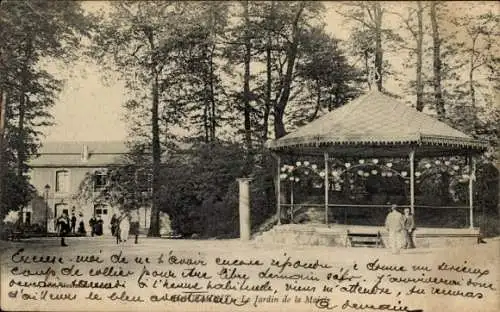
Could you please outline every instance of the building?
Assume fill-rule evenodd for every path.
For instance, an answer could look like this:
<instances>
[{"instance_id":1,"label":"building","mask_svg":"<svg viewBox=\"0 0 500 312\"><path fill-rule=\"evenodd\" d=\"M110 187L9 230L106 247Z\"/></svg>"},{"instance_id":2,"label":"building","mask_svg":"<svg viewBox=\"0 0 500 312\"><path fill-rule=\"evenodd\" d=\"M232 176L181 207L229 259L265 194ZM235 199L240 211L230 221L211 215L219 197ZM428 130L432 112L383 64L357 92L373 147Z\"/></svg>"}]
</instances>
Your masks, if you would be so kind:
<instances>
[{"instance_id":1,"label":"building","mask_svg":"<svg viewBox=\"0 0 500 312\"><path fill-rule=\"evenodd\" d=\"M94 194L106 183L106 169L112 166L120 165L127 153L127 148L124 142L51 142L45 143L39 152L39 156L30 161L30 181L37 191L37 195L23 211L23 221L28 224L38 224L47 228L47 232L55 232L55 219L65 212L71 216L73 212L77 218L82 215L85 222L85 226L88 232L88 221L93 216L102 218L104 225L103 230L106 235L110 233L110 220L112 215L117 212L119 208L105 203L96 203L90 199L84 202L75 198L81 184L88 174L96 174L97 178L93 184ZM141 207L139 213L141 228L149 228L150 214L150 207Z\"/></svg>"}]
</instances>

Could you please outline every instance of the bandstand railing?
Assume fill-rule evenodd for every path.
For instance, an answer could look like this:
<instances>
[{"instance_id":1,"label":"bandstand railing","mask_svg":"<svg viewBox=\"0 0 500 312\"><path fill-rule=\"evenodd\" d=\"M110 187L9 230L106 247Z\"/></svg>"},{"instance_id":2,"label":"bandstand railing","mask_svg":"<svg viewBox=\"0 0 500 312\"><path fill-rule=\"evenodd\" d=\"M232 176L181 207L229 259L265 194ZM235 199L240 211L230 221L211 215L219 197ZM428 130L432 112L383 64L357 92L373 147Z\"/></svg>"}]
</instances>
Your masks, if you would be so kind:
<instances>
[{"instance_id":1,"label":"bandstand railing","mask_svg":"<svg viewBox=\"0 0 500 312\"><path fill-rule=\"evenodd\" d=\"M328 204L328 224L361 225L384 226L385 217L389 211L391 205L355 204ZM470 221L469 206L462 205L450 206L414 205L416 212L414 217L416 222L416 227L442 227L465 228L469 227ZM307 209L316 208L319 212L324 210L325 204L301 203L293 204L280 204L285 214L285 218L294 223L298 223L295 218ZM410 205L398 205L401 209L410 208ZM449 210L454 210L458 213L450 214ZM441 211L447 211L446 214L441 215ZM451 218L454 222L450 223Z\"/></svg>"}]
</instances>

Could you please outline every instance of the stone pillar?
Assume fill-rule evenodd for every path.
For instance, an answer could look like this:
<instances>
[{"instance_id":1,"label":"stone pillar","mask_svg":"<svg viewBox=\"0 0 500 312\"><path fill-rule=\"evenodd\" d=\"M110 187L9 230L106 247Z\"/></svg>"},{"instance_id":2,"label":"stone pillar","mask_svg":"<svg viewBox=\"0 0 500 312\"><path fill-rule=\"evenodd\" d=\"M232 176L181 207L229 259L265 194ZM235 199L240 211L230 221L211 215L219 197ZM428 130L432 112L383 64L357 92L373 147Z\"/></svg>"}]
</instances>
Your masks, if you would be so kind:
<instances>
[{"instance_id":1,"label":"stone pillar","mask_svg":"<svg viewBox=\"0 0 500 312\"><path fill-rule=\"evenodd\" d=\"M249 184L251 180L250 178L238 178L239 186L239 209L240 231L240 239L246 241L250 240L251 234L250 208L250 189Z\"/></svg>"}]
</instances>

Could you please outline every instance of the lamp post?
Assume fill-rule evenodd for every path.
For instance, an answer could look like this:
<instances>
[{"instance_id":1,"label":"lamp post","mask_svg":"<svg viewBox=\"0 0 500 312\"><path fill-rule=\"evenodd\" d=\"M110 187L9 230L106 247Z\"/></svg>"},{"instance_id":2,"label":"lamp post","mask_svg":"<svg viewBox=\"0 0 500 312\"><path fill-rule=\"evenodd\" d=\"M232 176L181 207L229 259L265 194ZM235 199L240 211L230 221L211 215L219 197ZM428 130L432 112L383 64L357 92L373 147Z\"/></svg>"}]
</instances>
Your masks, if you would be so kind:
<instances>
[{"instance_id":1,"label":"lamp post","mask_svg":"<svg viewBox=\"0 0 500 312\"><path fill-rule=\"evenodd\" d=\"M50 185L46 184L48 185L45 185L44 190L45 208L45 228L46 234L48 231L48 198L50 189Z\"/></svg>"}]
</instances>

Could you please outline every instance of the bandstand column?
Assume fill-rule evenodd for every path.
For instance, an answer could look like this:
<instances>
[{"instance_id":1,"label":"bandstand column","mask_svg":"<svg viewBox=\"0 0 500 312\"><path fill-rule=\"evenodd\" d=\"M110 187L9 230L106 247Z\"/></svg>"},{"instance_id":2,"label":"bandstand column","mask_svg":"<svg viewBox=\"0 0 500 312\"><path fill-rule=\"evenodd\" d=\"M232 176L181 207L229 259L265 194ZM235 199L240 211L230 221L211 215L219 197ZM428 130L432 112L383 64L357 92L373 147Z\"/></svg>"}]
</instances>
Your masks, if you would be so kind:
<instances>
[{"instance_id":1,"label":"bandstand column","mask_svg":"<svg viewBox=\"0 0 500 312\"><path fill-rule=\"evenodd\" d=\"M471 155L468 156L469 174L469 222L470 228L474 228L473 212L474 202L474 188L473 190L476 171L476 159Z\"/></svg>"},{"instance_id":2,"label":"bandstand column","mask_svg":"<svg viewBox=\"0 0 500 312\"><path fill-rule=\"evenodd\" d=\"M410 210L413 216L415 213L415 206L414 208L415 200L415 171L414 164L415 160L414 158L415 154L415 150L413 148L410 152L409 156L410 166Z\"/></svg>"},{"instance_id":3,"label":"bandstand column","mask_svg":"<svg viewBox=\"0 0 500 312\"><path fill-rule=\"evenodd\" d=\"M276 196L277 216L277 224L280 225L281 223L281 180L280 176L281 172L281 159L279 155L276 155L277 163L276 180L277 178L276 185Z\"/></svg>"},{"instance_id":4,"label":"bandstand column","mask_svg":"<svg viewBox=\"0 0 500 312\"><path fill-rule=\"evenodd\" d=\"M325 224L328 224L328 212L329 194L329 186L328 161L328 157L329 159L328 153L324 153L325 167L324 188L325 186Z\"/></svg>"},{"instance_id":5,"label":"bandstand column","mask_svg":"<svg viewBox=\"0 0 500 312\"><path fill-rule=\"evenodd\" d=\"M252 179L248 178L238 178L239 186L239 210L240 232L240 239L244 241L250 240L251 236L251 231L250 208L250 189L249 184Z\"/></svg>"}]
</instances>

